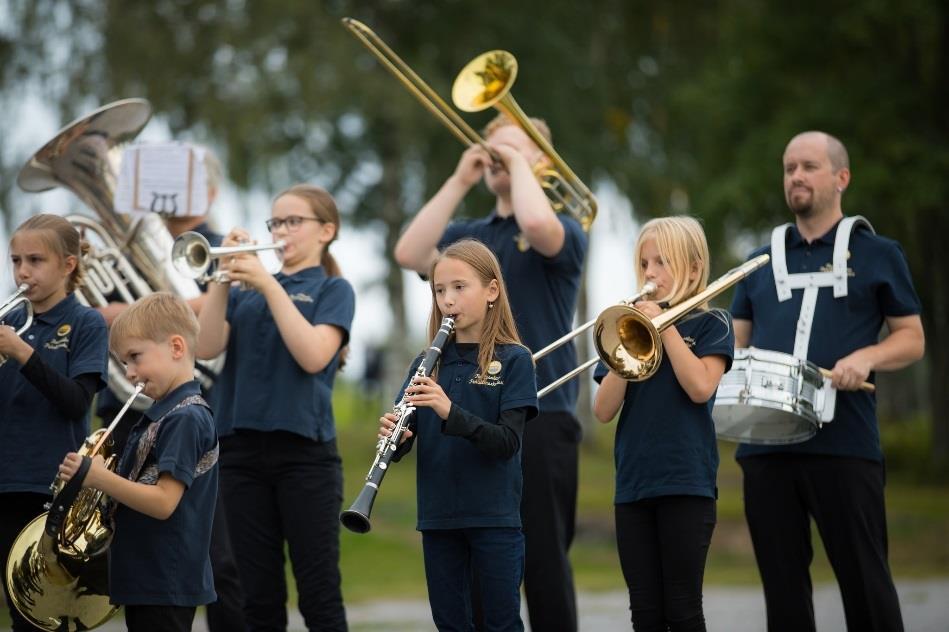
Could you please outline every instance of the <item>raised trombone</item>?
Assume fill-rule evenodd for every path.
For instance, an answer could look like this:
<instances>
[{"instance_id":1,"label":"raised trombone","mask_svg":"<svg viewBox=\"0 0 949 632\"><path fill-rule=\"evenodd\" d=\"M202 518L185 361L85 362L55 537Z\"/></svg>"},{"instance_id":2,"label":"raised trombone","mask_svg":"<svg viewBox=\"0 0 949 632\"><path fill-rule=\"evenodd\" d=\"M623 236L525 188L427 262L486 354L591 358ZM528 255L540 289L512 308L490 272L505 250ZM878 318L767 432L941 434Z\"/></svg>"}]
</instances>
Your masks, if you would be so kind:
<instances>
[{"instance_id":1,"label":"raised trombone","mask_svg":"<svg viewBox=\"0 0 949 632\"><path fill-rule=\"evenodd\" d=\"M270 244L249 244L234 246L212 247L206 238L198 232L188 231L180 235L176 238L172 247L171 258L174 266L180 273L201 283L213 282L226 283L230 281L226 270L215 270L209 273L210 268L215 260L227 256L270 250L279 250L284 248L285 244L283 240Z\"/></svg>"},{"instance_id":2,"label":"raised trombone","mask_svg":"<svg viewBox=\"0 0 949 632\"><path fill-rule=\"evenodd\" d=\"M538 397L542 397L569 380L601 361L614 373L629 381L643 381L653 376L660 366L664 354L660 336L661 332L697 307L711 300L769 261L771 257L765 253L734 268L708 286L701 292L673 306L654 318L649 317L634 307L635 303L655 291L655 286L647 281L637 295L610 307L601 312L597 318L570 332L533 355L535 361L576 337L592 326L594 330L594 343L598 357L590 360L538 391Z\"/></svg>"},{"instance_id":3,"label":"raised trombone","mask_svg":"<svg viewBox=\"0 0 949 632\"><path fill-rule=\"evenodd\" d=\"M455 107L466 112L477 112L493 107L502 112L524 131L546 156L551 166L542 165L534 170L555 212L565 211L575 217L585 231L589 230L597 214L597 202L591 191L576 175L531 121L510 94L518 69L517 59L510 53L502 50L493 50L481 54L466 65L454 80L452 98ZM352 18L342 18L343 24L415 97L465 145L481 145L497 164L501 160L481 136L472 128L380 38L366 25Z\"/></svg>"}]
</instances>

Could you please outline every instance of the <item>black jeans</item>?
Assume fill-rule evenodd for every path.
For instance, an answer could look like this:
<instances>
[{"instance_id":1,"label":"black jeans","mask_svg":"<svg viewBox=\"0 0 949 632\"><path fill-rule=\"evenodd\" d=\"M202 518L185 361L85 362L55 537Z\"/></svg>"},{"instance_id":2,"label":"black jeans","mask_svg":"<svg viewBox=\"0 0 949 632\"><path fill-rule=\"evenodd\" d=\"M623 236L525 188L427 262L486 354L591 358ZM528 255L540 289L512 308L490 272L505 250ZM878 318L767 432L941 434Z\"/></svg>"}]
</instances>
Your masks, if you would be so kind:
<instances>
[{"instance_id":1,"label":"black jeans","mask_svg":"<svg viewBox=\"0 0 949 632\"><path fill-rule=\"evenodd\" d=\"M745 512L764 589L769 632L806 632L815 630L811 580L809 570L813 555L810 520L814 518L839 585L848 629L852 631L902 631L903 627L898 599L887 562L887 538L884 493L885 474L882 463L856 458L813 455L776 454L742 458L739 462L743 470Z\"/></svg>"},{"instance_id":2,"label":"black jeans","mask_svg":"<svg viewBox=\"0 0 949 632\"><path fill-rule=\"evenodd\" d=\"M576 632L577 616L573 578L568 554L574 535L577 499L579 442L581 437L581 426L572 414L565 412L540 413L526 424L522 444L523 491L521 509L522 526L525 538L525 558L524 587L531 629L541 632Z\"/></svg>"},{"instance_id":3,"label":"black jeans","mask_svg":"<svg viewBox=\"0 0 949 632\"><path fill-rule=\"evenodd\" d=\"M129 632L191 632L196 607L167 606L142 606L128 605L124 607L126 625Z\"/></svg>"},{"instance_id":4,"label":"black jeans","mask_svg":"<svg viewBox=\"0 0 949 632\"><path fill-rule=\"evenodd\" d=\"M340 585L339 558L339 515L342 503L342 468L334 440L320 443L292 433L280 431L262 432L242 430L221 440L221 490L224 494L230 535L244 593L246 627L253 632L285 630L287 625L284 541L288 546L299 597L299 608L309 630L347 630Z\"/></svg>"},{"instance_id":5,"label":"black jeans","mask_svg":"<svg viewBox=\"0 0 949 632\"><path fill-rule=\"evenodd\" d=\"M26 492L0 493L0 506L2 506L2 517L0 517L0 559L2 563L4 591L12 623L12 629L17 632L35 632L36 628L21 615L10 600L8 589L6 583L6 565L11 546L22 529L30 522L46 510L44 505L52 498L48 495Z\"/></svg>"},{"instance_id":6,"label":"black jeans","mask_svg":"<svg viewBox=\"0 0 949 632\"><path fill-rule=\"evenodd\" d=\"M615 506L616 534L620 562L629 593L632 625L637 632L706 631L702 601L702 588L706 559L716 520L715 499L698 496L664 496Z\"/></svg>"},{"instance_id":7,"label":"black jeans","mask_svg":"<svg viewBox=\"0 0 949 632\"><path fill-rule=\"evenodd\" d=\"M210 549L210 557L215 591L217 595L217 601L206 606L206 615L209 632L243 632L246 628L243 613L243 597L237 565L233 552L227 525L227 519L223 497L219 489L212 526Z\"/></svg>"}]
</instances>

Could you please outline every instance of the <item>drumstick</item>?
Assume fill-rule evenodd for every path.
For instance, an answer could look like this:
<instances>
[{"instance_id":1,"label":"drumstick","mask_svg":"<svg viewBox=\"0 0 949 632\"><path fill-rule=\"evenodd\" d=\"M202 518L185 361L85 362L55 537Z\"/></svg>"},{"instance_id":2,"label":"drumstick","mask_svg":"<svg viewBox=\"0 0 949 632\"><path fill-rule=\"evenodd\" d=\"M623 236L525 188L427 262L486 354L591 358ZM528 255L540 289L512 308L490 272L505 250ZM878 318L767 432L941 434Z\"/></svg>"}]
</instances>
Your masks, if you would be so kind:
<instances>
[{"instance_id":1,"label":"drumstick","mask_svg":"<svg viewBox=\"0 0 949 632\"><path fill-rule=\"evenodd\" d=\"M871 383L867 382L862 382L859 389L869 393L875 392L875 385ZM829 370L824 368L819 368L820 373L827 378L831 378L833 373Z\"/></svg>"}]
</instances>

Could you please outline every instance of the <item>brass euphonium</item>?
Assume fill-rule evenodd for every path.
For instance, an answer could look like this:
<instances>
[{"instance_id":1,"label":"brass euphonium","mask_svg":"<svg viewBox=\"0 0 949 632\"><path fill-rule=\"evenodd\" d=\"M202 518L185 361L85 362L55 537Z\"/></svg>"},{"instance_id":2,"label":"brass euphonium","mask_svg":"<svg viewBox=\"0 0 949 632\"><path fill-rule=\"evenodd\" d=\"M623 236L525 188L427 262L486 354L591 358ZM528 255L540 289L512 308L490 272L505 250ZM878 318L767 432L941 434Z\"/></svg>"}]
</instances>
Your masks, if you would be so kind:
<instances>
[{"instance_id":1,"label":"brass euphonium","mask_svg":"<svg viewBox=\"0 0 949 632\"><path fill-rule=\"evenodd\" d=\"M151 106L145 99L131 98L107 104L67 125L29 159L18 174L17 183L23 191L40 192L60 186L69 189L97 214L97 219L81 215L66 216L92 246L83 259L86 274L77 294L81 302L93 308L108 305L110 295L116 294L122 302L129 303L157 291L168 291L187 299L199 296L200 291L195 281L178 274L169 260L173 239L160 216L151 212L135 219L115 211L114 197L124 144L136 137L151 117ZM125 377L122 364L110 356L109 371L109 387L121 401L127 399L134 389ZM151 400L141 395L134 408L143 410Z\"/></svg>"},{"instance_id":2,"label":"brass euphonium","mask_svg":"<svg viewBox=\"0 0 949 632\"><path fill-rule=\"evenodd\" d=\"M477 112L493 107L504 113L529 136L547 157L549 165L541 163L535 168L535 174L556 212L569 212L587 232L597 215L597 201L589 188L580 180L526 115L510 94L518 69L516 58L508 51L494 50L480 55L468 63L455 79L452 92L453 104L462 111ZM497 164L501 160L482 137L472 128L377 35L367 25L352 18L342 18L343 24L417 99L465 145L479 145L486 149Z\"/></svg>"},{"instance_id":3,"label":"brass euphonium","mask_svg":"<svg viewBox=\"0 0 949 632\"><path fill-rule=\"evenodd\" d=\"M13 604L25 618L40 629L55 631L89 630L103 624L117 612L118 608L110 603L108 591L108 561L105 553L112 540L113 533L108 498L99 490L80 487L88 469L88 459L84 458L84 468L66 484L58 476L50 486L53 496L48 512L39 515L22 530L12 545L5 566L5 578ZM137 384L120 412L108 427L94 431L77 451L83 457L103 456L109 469L116 467L117 455L108 455L112 432L145 385Z\"/></svg>"}]
</instances>

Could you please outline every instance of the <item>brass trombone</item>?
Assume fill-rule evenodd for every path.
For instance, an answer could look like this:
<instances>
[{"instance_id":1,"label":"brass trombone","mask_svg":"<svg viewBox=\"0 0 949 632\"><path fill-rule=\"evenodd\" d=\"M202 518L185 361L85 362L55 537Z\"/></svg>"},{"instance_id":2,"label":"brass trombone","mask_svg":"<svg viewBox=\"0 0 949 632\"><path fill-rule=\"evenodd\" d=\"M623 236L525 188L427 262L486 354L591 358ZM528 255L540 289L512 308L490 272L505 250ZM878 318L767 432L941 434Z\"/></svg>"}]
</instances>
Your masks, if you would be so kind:
<instances>
[{"instance_id":1,"label":"brass trombone","mask_svg":"<svg viewBox=\"0 0 949 632\"><path fill-rule=\"evenodd\" d=\"M655 286L647 282L636 296L606 309L595 319L572 331L533 355L535 361L567 342L592 326L594 327L594 343L598 357L590 360L538 391L538 397L542 397L569 380L601 361L613 372L628 381L642 381L652 377L659 367L663 356L663 349L660 337L661 332L697 307L711 300L769 261L771 257L765 253L734 268L708 286L705 290L677 304L651 319L633 306L638 301L655 290Z\"/></svg>"},{"instance_id":2,"label":"brass trombone","mask_svg":"<svg viewBox=\"0 0 949 632\"><path fill-rule=\"evenodd\" d=\"M204 236L197 232L189 231L178 236L172 245L171 257L174 268L183 275L202 283L213 282L227 283L229 279L226 271L222 270L209 271L214 260L225 256L269 250L280 250L286 245L283 240L270 244L249 244L237 246L212 247Z\"/></svg>"},{"instance_id":3,"label":"brass trombone","mask_svg":"<svg viewBox=\"0 0 949 632\"><path fill-rule=\"evenodd\" d=\"M572 340L596 324L600 318L595 318L580 326L533 354L533 358L535 362ZM538 391L538 399L597 364L600 358L596 357L585 362ZM618 304L631 306L654 292L657 287L651 282L646 282L635 295Z\"/></svg>"},{"instance_id":4,"label":"brass trombone","mask_svg":"<svg viewBox=\"0 0 949 632\"><path fill-rule=\"evenodd\" d=\"M477 112L493 107L502 112L523 130L547 157L551 166L541 165L534 170L555 212L568 211L587 232L597 215L597 202L591 191L575 174L530 120L510 94L518 69L517 59L510 53L502 50L493 50L481 54L466 65L454 80L452 98L455 107L466 112ZM473 129L380 38L366 25L352 18L342 18L343 24L413 95L465 145L481 145L497 164L501 160L481 136Z\"/></svg>"}]
</instances>

